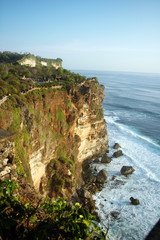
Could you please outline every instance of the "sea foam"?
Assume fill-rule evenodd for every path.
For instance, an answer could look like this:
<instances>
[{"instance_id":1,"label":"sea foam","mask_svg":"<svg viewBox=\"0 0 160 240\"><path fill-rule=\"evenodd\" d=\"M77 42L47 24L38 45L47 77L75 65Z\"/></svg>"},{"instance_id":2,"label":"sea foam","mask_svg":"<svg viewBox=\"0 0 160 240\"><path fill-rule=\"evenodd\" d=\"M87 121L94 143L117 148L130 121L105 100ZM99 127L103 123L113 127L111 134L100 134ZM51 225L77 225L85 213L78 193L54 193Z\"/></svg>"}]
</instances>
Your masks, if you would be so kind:
<instances>
[{"instance_id":1,"label":"sea foam","mask_svg":"<svg viewBox=\"0 0 160 240\"><path fill-rule=\"evenodd\" d=\"M105 93L106 97L103 104L105 117L107 124L109 143L109 156L112 156L115 150L113 148L114 143L117 142L121 145L124 155L118 158L113 158L110 164L95 163L92 165L93 169L97 168L97 170L106 169L109 175L108 181L101 192L97 193L94 197L98 207L98 211L101 221L101 225L106 227L110 226L109 234L111 240L117 239L117 236L120 232L120 240L143 240L148 233L160 217L160 129L160 74L147 74L115 72L89 71L77 71L88 77L96 76L101 84L105 85ZM123 165L130 165L134 167L135 171L133 174L127 177L121 175L120 170ZM139 199L141 205L135 206L131 205L130 200L131 196Z\"/></svg>"},{"instance_id":2,"label":"sea foam","mask_svg":"<svg viewBox=\"0 0 160 240\"><path fill-rule=\"evenodd\" d=\"M159 173L160 169L159 165L160 161L159 156L160 150L155 153L155 149L152 148L154 144L148 139L143 138L143 136L140 136L135 132L127 127L115 122L119 119L114 113L114 116L106 116L110 146L110 156L116 151L112 148L115 142L117 142L121 145L124 155L118 159L114 158L110 164L93 164L98 170L105 169L109 172L109 181L101 192L95 195L96 203L99 209L98 212L100 216L102 225L107 226L109 221L110 227L110 233L113 238L120 230L120 239L144 239L148 231L151 229L158 219L160 210L159 207L160 202L159 198L160 194L160 175ZM131 176L125 177L120 174L120 170L123 165L130 165L134 167L135 171ZM140 200L140 206L131 206L129 199L132 196ZM112 180L114 175L116 180Z\"/></svg>"}]
</instances>

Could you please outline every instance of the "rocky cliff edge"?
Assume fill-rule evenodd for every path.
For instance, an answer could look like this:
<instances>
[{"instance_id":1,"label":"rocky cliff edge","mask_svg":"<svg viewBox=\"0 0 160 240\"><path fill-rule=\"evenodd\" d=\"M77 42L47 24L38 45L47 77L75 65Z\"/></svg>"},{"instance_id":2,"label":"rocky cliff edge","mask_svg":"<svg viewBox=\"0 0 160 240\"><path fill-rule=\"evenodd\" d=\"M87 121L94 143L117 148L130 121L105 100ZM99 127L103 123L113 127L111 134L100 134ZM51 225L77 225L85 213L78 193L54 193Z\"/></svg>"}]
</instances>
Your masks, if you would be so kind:
<instances>
[{"instance_id":1,"label":"rocky cliff edge","mask_svg":"<svg viewBox=\"0 0 160 240\"><path fill-rule=\"evenodd\" d=\"M2 136L0 140L0 178L22 179L31 184L41 195L55 198L58 196L64 196L71 197L77 188L83 184L82 175L82 165L84 161L96 158L102 156L106 151L108 147L108 142L106 124L104 119L102 103L104 96L104 86L100 85L97 81L92 79L81 83L73 87L70 86L65 89L54 89L50 88L46 89L34 90L25 95L9 99L0 107L0 128L10 133L14 133L14 137L6 137Z\"/></svg>"}]
</instances>

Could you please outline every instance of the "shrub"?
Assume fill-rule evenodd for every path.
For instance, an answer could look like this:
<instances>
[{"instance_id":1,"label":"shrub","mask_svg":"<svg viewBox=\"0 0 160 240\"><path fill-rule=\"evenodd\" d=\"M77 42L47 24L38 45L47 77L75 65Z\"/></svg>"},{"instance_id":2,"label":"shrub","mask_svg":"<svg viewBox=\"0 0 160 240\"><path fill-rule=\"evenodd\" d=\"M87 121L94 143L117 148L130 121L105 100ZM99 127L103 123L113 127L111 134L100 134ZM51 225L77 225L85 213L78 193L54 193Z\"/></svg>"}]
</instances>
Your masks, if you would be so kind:
<instances>
[{"instance_id":1,"label":"shrub","mask_svg":"<svg viewBox=\"0 0 160 240\"><path fill-rule=\"evenodd\" d=\"M72 109L72 103L70 99L69 101L65 102L65 105L67 105L69 109Z\"/></svg>"},{"instance_id":2,"label":"shrub","mask_svg":"<svg viewBox=\"0 0 160 240\"><path fill-rule=\"evenodd\" d=\"M52 120L52 115L50 111L47 115L47 119L50 123Z\"/></svg>"},{"instance_id":3,"label":"shrub","mask_svg":"<svg viewBox=\"0 0 160 240\"><path fill-rule=\"evenodd\" d=\"M63 108L59 108L56 113L56 119L58 124L60 124L64 122L64 113L62 109Z\"/></svg>"},{"instance_id":4,"label":"shrub","mask_svg":"<svg viewBox=\"0 0 160 240\"><path fill-rule=\"evenodd\" d=\"M72 206L67 204L67 199L59 198L57 201L53 200L46 200L40 204L40 201L35 208L30 202L25 204L21 202L18 198L14 196L14 191L18 188L18 184L10 180L0 181L0 238L5 239L22 239L45 240L49 239L58 240L65 240L95 239L99 240L105 239L105 235L102 231L95 223L95 216L89 214L87 210L81 207L80 203L76 203Z\"/></svg>"},{"instance_id":5,"label":"shrub","mask_svg":"<svg viewBox=\"0 0 160 240\"><path fill-rule=\"evenodd\" d=\"M12 111L13 116L13 120L10 126L10 131L14 133L18 131L19 131L22 118L21 117L21 112L20 108L14 108Z\"/></svg>"},{"instance_id":6,"label":"shrub","mask_svg":"<svg viewBox=\"0 0 160 240\"><path fill-rule=\"evenodd\" d=\"M103 118L103 113L101 109L97 109L97 111L96 116L97 120L101 120L102 116Z\"/></svg>"}]
</instances>

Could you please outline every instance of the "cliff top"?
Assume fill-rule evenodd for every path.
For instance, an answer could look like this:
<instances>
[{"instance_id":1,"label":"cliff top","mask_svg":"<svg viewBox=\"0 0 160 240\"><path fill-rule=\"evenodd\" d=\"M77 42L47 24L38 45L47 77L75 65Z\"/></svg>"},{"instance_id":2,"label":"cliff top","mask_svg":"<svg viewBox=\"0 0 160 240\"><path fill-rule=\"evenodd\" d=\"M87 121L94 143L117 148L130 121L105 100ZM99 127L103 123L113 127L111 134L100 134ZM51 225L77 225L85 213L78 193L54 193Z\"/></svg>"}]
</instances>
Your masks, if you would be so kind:
<instances>
[{"instance_id":1,"label":"cliff top","mask_svg":"<svg viewBox=\"0 0 160 240\"><path fill-rule=\"evenodd\" d=\"M38 67L45 66L57 68L62 67L62 59L60 58L55 59L41 58L40 56L36 56L32 54L28 53L21 54L17 53L14 53L7 51L3 52L0 52L0 63L10 63L15 64L26 65L32 67Z\"/></svg>"},{"instance_id":2,"label":"cliff top","mask_svg":"<svg viewBox=\"0 0 160 240\"><path fill-rule=\"evenodd\" d=\"M5 99L3 98L12 94L15 94L19 96L19 94L29 91L30 89L37 88L50 87L60 85L64 87L84 81L87 78L79 74L73 73L70 71L61 67L63 61L59 58L55 59L49 59L45 58L37 57L31 54L23 54L7 52L0 53L0 99Z\"/></svg>"}]
</instances>

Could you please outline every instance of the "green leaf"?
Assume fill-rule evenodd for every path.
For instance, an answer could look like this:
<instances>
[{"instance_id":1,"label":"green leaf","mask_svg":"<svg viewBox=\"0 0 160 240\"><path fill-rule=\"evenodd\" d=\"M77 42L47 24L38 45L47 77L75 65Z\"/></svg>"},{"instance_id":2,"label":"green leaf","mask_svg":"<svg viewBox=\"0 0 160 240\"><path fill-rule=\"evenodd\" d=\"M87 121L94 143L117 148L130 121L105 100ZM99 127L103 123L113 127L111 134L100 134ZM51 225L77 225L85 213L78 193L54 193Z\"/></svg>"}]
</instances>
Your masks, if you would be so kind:
<instances>
[{"instance_id":1,"label":"green leaf","mask_svg":"<svg viewBox=\"0 0 160 240\"><path fill-rule=\"evenodd\" d=\"M37 217L36 216L32 216L31 218L31 222L34 223L37 221Z\"/></svg>"},{"instance_id":2,"label":"green leaf","mask_svg":"<svg viewBox=\"0 0 160 240\"><path fill-rule=\"evenodd\" d=\"M2 189L2 196L5 197L6 197L6 189Z\"/></svg>"},{"instance_id":3,"label":"green leaf","mask_svg":"<svg viewBox=\"0 0 160 240\"><path fill-rule=\"evenodd\" d=\"M8 193L9 197L10 196L12 195L12 191L10 187L6 187L8 188L6 189Z\"/></svg>"},{"instance_id":4,"label":"green leaf","mask_svg":"<svg viewBox=\"0 0 160 240\"><path fill-rule=\"evenodd\" d=\"M83 223L89 228L90 226L89 222L87 220L83 219Z\"/></svg>"}]
</instances>

